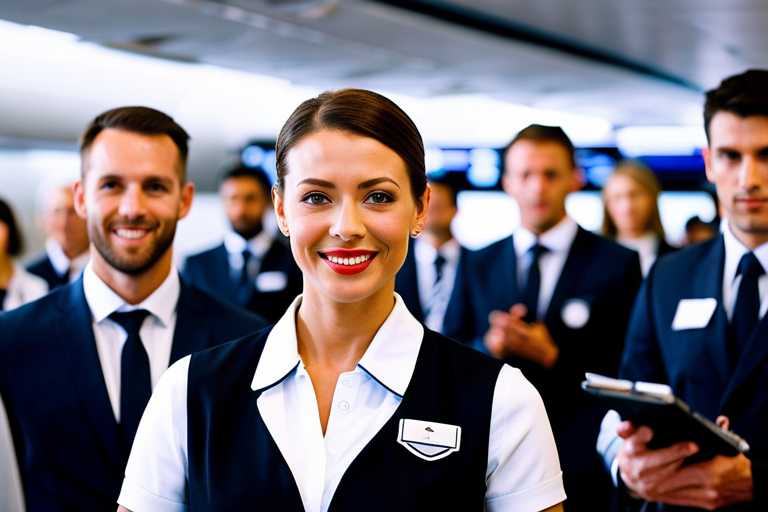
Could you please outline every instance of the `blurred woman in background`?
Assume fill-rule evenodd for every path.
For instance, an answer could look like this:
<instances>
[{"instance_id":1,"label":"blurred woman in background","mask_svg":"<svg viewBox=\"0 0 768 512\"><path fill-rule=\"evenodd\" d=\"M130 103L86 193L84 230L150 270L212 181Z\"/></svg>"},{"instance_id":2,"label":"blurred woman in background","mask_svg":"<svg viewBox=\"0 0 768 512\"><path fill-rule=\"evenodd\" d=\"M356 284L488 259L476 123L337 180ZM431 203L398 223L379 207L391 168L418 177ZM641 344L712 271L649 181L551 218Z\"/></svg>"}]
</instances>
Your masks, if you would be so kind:
<instances>
[{"instance_id":1,"label":"blurred woman in background","mask_svg":"<svg viewBox=\"0 0 768 512\"><path fill-rule=\"evenodd\" d=\"M677 249L666 242L664 229L661 222L658 206L658 197L661 191L659 181L651 170L641 162L636 160L622 160L617 166L603 188L602 195L604 206L603 235L639 253L643 276L646 276L657 257Z\"/></svg>"},{"instance_id":2,"label":"blurred woman in background","mask_svg":"<svg viewBox=\"0 0 768 512\"><path fill-rule=\"evenodd\" d=\"M4 201L0 199L0 311L6 311L37 299L45 295L49 289L45 280L31 274L15 261L15 257L20 254L22 247L21 235L10 206Z\"/></svg>"}]
</instances>

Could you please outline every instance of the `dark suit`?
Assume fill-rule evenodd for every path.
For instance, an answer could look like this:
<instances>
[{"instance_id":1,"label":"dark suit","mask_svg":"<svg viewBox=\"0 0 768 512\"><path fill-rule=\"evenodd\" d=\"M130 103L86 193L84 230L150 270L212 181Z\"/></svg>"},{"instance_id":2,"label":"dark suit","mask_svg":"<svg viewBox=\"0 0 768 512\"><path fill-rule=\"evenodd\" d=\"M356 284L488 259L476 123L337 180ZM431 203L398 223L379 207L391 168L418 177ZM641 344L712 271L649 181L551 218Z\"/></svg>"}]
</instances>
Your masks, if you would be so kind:
<instances>
[{"instance_id":1,"label":"dark suit","mask_svg":"<svg viewBox=\"0 0 768 512\"><path fill-rule=\"evenodd\" d=\"M567 496L566 510L607 510L611 485L594 448L604 410L596 400L582 391L580 385L586 371L616 376L632 304L642 279L637 253L579 228L543 320L560 351L559 358L554 367L548 370L535 363L515 357L506 362L520 368L541 394L551 422L564 474L564 483ZM511 306L522 301L517 281L517 259L512 236L479 251L467 251L461 259L453 295L445 318L445 334L484 350L483 337L489 328L488 315L495 310L508 311ZM563 319L563 308L572 304L588 305L590 317L582 327L570 328Z\"/></svg>"},{"instance_id":2,"label":"dark suit","mask_svg":"<svg viewBox=\"0 0 768 512\"><path fill-rule=\"evenodd\" d=\"M395 290L402 298L407 308L416 319L423 322L425 316L420 300L418 288L418 280L415 256L414 253L415 242L412 240L409 244L405 261L396 276L395 283Z\"/></svg>"},{"instance_id":3,"label":"dark suit","mask_svg":"<svg viewBox=\"0 0 768 512\"><path fill-rule=\"evenodd\" d=\"M57 274L47 254L45 254L40 258L32 262L26 267L27 271L44 279L48 282L49 290L53 290L58 287L67 284L69 281L69 275L61 276Z\"/></svg>"},{"instance_id":4,"label":"dark suit","mask_svg":"<svg viewBox=\"0 0 768 512\"><path fill-rule=\"evenodd\" d=\"M204 252L189 257L186 262L182 274L190 282L218 298L256 312L271 322L276 322L284 313L295 298L302 292L303 282L301 271L296 264L290 251L280 243L273 242L261 262L259 273L274 271L285 273L288 282L283 290L263 291L256 290L247 303L238 303L238 283L233 280L229 264L229 256L224 244Z\"/></svg>"},{"instance_id":5,"label":"dark suit","mask_svg":"<svg viewBox=\"0 0 768 512\"><path fill-rule=\"evenodd\" d=\"M106 388L95 341L90 310L86 301L82 279L62 287L39 300L0 316L0 392L8 414L25 491L28 512L51 511L115 511L128 455L123 443ZM263 319L228 305L190 286L182 280L170 360L170 364L187 355L251 333L267 325Z\"/></svg>"},{"instance_id":6,"label":"dark suit","mask_svg":"<svg viewBox=\"0 0 768 512\"><path fill-rule=\"evenodd\" d=\"M768 510L768 395L768 318L764 317L757 325L732 372L727 342L728 320L722 301L723 275L725 252L723 236L691 246L661 259L655 264L640 291L632 315L619 375L623 378L670 384L676 395L711 420L722 414L730 417L730 428L749 441L756 503L726 510ZM671 325L681 299L712 298L717 299L717 307L705 327L673 331ZM664 510L680 510L668 507Z\"/></svg>"}]
</instances>

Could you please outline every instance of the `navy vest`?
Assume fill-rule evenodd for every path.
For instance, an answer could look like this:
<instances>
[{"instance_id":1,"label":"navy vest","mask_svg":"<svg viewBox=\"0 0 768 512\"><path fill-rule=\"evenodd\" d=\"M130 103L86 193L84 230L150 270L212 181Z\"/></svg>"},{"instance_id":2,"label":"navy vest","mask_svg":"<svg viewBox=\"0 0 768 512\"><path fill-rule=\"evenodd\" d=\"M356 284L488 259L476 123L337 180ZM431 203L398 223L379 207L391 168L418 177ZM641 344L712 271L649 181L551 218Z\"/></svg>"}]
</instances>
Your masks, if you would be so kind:
<instances>
[{"instance_id":1,"label":"navy vest","mask_svg":"<svg viewBox=\"0 0 768 512\"><path fill-rule=\"evenodd\" d=\"M364 510L368 511L483 510L485 497L490 425L493 394L502 363L426 329L411 381L395 413L351 464L342 478L329 507L329 511ZM303 504L292 473L260 416L256 402L261 393L251 390L251 382L269 332L265 330L232 343L192 355L189 371L188 394L189 511L261 510L303 511ZM461 426L461 449L440 460L428 461L418 458L397 442L398 426L401 418L432 421Z\"/></svg>"}]
</instances>

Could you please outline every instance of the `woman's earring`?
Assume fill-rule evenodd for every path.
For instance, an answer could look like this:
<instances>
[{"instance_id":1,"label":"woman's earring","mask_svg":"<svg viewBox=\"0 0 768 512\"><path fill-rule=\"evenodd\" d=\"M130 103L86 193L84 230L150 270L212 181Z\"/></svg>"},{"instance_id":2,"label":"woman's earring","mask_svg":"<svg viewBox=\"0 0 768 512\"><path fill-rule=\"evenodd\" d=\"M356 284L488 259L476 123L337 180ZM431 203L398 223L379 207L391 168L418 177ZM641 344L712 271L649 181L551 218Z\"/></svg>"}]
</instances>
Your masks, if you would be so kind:
<instances>
[{"instance_id":1,"label":"woman's earring","mask_svg":"<svg viewBox=\"0 0 768 512\"><path fill-rule=\"evenodd\" d=\"M417 238L421 233L421 230L419 229L413 229L411 233L411 235L413 238Z\"/></svg>"}]
</instances>

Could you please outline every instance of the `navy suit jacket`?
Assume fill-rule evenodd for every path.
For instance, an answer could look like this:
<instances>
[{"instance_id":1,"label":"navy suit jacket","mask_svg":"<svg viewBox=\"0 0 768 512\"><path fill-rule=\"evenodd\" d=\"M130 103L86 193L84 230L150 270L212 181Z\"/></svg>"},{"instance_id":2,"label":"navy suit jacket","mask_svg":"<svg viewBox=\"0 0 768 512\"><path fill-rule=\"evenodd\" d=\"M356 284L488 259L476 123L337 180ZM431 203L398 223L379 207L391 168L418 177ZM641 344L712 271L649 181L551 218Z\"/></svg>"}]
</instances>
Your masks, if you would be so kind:
<instances>
[{"instance_id":1,"label":"navy suit jacket","mask_svg":"<svg viewBox=\"0 0 768 512\"><path fill-rule=\"evenodd\" d=\"M669 384L677 396L713 421L721 414L730 417L730 428L749 442L756 502L732 510L768 510L768 380L768 317L764 317L757 325L732 372L727 342L728 320L722 301L723 273L725 252L723 236L697 244L659 259L653 267L639 293L629 328L620 373L621 378ZM672 322L681 299L712 298L717 300L716 310L703 328L672 330Z\"/></svg>"},{"instance_id":2,"label":"navy suit jacket","mask_svg":"<svg viewBox=\"0 0 768 512\"><path fill-rule=\"evenodd\" d=\"M282 272L288 277L285 289L273 291L255 291L249 302L245 304L237 304L238 284L234 282L230 274L229 257L224 244L204 252L189 257L186 262L182 274L188 281L203 290L225 301L246 308L259 314L271 322L279 320L292 302L302 291L303 285L302 273L296 264L289 249L274 241L262 260L259 272L276 271Z\"/></svg>"},{"instance_id":3,"label":"navy suit jacket","mask_svg":"<svg viewBox=\"0 0 768 512\"><path fill-rule=\"evenodd\" d=\"M62 277L57 274L47 254L44 254L41 258L29 264L26 268L29 272L46 280L49 286L49 290L53 290L58 287L68 283L68 276Z\"/></svg>"},{"instance_id":4,"label":"navy suit jacket","mask_svg":"<svg viewBox=\"0 0 768 512\"><path fill-rule=\"evenodd\" d=\"M552 426L560 457L568 499L566 509L604 510L603 506L595 503L580 501L579 492L590 493L595 489L595 482L602 478L603 497L607 502L610 484L594 449L604 409L595 399L581 390L580 385L586 371L613 376L617 375L631 309L642 279L638 254L606 239L579 228L548 307L544 322L561 354L553 368L547 370L535 363L519 358L506 360L510 365L518 367L541 394ZM489 327L488 315L494 310L507 311L522 300L517 281L517 258L511 236L479 251L467 251L461 259L453 293L445 319L444 330L445 335L470 344L484 352L483 338ZM564 321L563 310L575 301L588 306L589 318L583 326L572 328Z\"/></svg>"},{"instance_id":5,"label":"navy suit jacket","mask_svg":"<svg viewBox=\"0 0 768 512\"><path fill-rule=\"evenodd\" d=\"M426 318L422 308L419 294L417 268L414 251L415 243L412 241L409 245L405 261L397 274L395 282L395 290L402 298L406 306L414 317L423 322ZM461 258L467 249L461 246Z\"/></svg>"},{"instance_id":6,"label":"navy suit jacket","mask_svg":"<svg viewBox=\"0 0 768 512\"><path fill-rule=\"evenodd\" d=\"M55 511L115 511L128 455L115 420L103 376L92 327L92 318L86 301L82 279L60 288L41 299L0 316L0 392L8 414L21 473L28 512ZM224 303L182 281L170 360L171 364L186 355L235 339L264 327L266 323L262 318Z\"/></svg>"}]
</instances>

